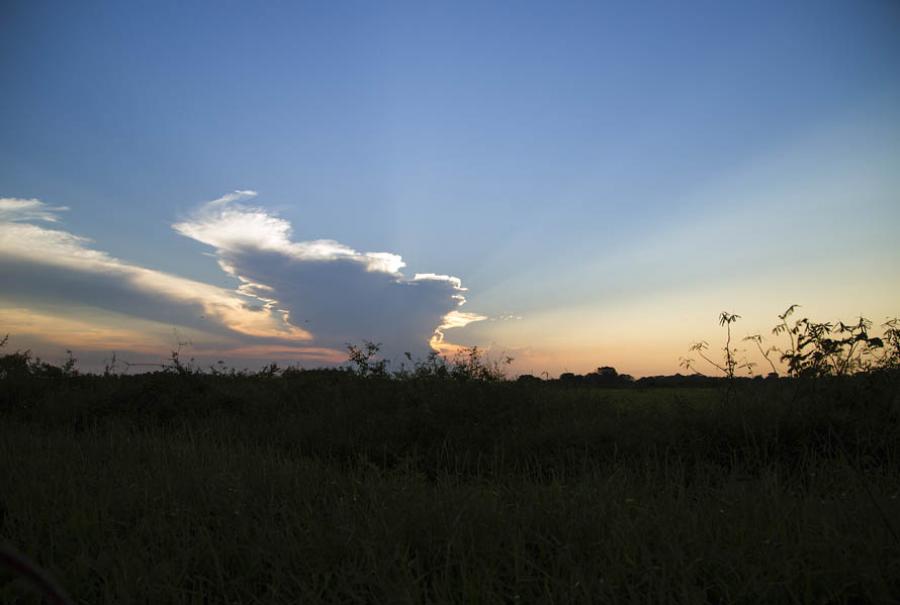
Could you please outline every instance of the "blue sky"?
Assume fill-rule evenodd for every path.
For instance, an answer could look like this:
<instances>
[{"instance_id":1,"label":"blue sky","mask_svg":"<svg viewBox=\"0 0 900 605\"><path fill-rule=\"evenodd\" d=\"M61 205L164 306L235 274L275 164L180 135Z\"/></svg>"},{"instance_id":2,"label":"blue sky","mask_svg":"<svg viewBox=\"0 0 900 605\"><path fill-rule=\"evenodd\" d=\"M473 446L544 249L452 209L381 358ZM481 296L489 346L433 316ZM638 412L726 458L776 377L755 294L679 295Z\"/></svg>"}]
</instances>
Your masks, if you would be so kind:
<instances>
[{"instance_id":1,"label":"blue sky","mask_svg":"<svg viewBox=\"0 0 900 605\"><path fill-rule=\"evenodd\" d=\"M430 273L461 278L468 312L484 319L447 331L446 340L513 352L523 371L586 370L606 362L637 374L674 371L687 343L706 336L721 309L743 311L750 331L772 323L774 309L799 301L825 316L897 314L900 252L893 238L900 210L900 4L885 2L509 3L4 3L0 15L0 197L67 207L53 223L21 215L9 220L92 239L82 245L123 263L227 290L240 282L218 264L237 253L175 230L173 224L220 220L204 204L237 190L259 192L234 201L249 216L268 216L291 225L290 242L332 239L356 251L401 254L404 280ZM304 293L314 287L323 314L352 292L380 307L370 327L356 321L359 309L328 317L328 335L291 316L285 322L310 333L303 346L325 349L355 335L390 341L405 329L390 322L420 311L440 325L443 303L421 308L420 282L382 298L383 280L344 282L341 262L367 268L365 257L329 258L321 273L272 274L276 262L263 254L241 258L242 268L283 285L272 308L309 309ZM132 310L92 304L88 279L82 296L40 284L4 285L0 306L8 331L50 356L64 344L25 319L30 311L108 330L142 321L199 332L210 329L179 319L167 322ZM33 247L26 264L6 263L7 278L40 273L42 252ZM276 341L218 343L238 361L251 345L262 354ZM122 348L123 342L95 337L88 349ZM287 239L278 250L299 262Z\"/></svg>"}]
</instances>

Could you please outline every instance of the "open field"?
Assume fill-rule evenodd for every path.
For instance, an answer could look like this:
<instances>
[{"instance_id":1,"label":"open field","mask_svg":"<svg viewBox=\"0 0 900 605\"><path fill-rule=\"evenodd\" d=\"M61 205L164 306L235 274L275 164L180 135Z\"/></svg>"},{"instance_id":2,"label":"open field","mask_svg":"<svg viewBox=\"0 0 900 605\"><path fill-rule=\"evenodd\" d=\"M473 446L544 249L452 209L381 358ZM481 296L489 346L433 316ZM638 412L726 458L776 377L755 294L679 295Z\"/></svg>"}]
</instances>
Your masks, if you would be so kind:
<instances>
[{"instance_id":1,"label":"open field","mask_svg":"<svg viewBox=\"0 0 900 605\"><path fill-rule=\"evenodd\" d=\"M157 374L123 377L76 376L4 383L0 416L0 538L46 567L79 603L345 603L349 602L470 603L890 603L900 598L900 406L896 376L881 374L828 381L758 381L743 383L726 402L722 390L687 388L609 389L558 385L360 378L347 373L311 371L278 377ZM0 602L37 603L21 580L0 571Z\"/></svg>"},{"instance_id":2,"label":"open field","mask_svg":"<svg viewBox=\"0 0 900 605\"><path fill-rule=\"evenodd\" d=\"M329 2L0 0L0 605L900 605L900 0L699 2Z\"/></svg>"}]
</instances>

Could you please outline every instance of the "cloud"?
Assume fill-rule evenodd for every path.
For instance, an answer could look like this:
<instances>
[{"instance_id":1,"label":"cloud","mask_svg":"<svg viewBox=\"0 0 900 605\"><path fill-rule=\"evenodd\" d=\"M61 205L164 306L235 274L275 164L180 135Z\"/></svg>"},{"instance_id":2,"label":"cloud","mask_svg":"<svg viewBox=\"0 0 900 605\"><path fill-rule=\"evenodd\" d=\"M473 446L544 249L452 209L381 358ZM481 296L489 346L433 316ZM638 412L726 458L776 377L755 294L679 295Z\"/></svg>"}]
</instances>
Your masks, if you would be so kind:
<instances>
[{"instance_id":1,"label":"cloud","mask_svg":"<svg viewBox=\"0 0 900 605\"><path fill-rule=\"evenodd\" d=\"M399 255L386 252L359 252L335 240L293 241L291 223L262 208L238 203L247 196L231 199L226 196L202 206L188 218L172 226L177 232L213 247L222 269L242 282L241 291L267 301L268 308L283 310L291 322L310 330L317 345L337 348L364 339L382 343L389 354L395 355L405 351L422 353L430 343L434 347L444 341L443 330L485 319L480 315L457 310L465 301L461 280L454 276L424 273L408 278L400 270L407 265Z\"/></svg>"},{"instance_id":2,"label":"cloud","mask_svg":"<svg viewBox=\"0 0 900 605\"><path fill-rule=\"evenodd\" d=\"M29 221L33 220L49 222L58 222L57 212L65 211L69 208L62 206L53 207L46 205L39 200L35 199L7 198L0 198L0 222L6 222Z\"/></svg>"},{"instance_id":3,"label":"cloud","mask_svg":"<svg viewBox=\"0 0 900 605\"><path fill-rule=\"evenodd\" d=\"M251 190L234 190L233 192L226 194L219 198L210 202L209 205L225 204L236 201L253 198L258 196L258 192Z\"/></svg>"},{"instance_id":4,"label":"cloud","mask_svg":"<svg viewBox=\"0 0 900 605\"><path fill-rule=\"evenodd\" d=\"M307 341L311 338L308 332L289 323L284 316L252 296L124 262L91 247L91 241L63 230L32 224L25 221L57 222L56 214L61 208L48 206L37 200L4 200L0 217L0 281L5 284L0 299L7 307L16 306L75 314L88 314L85 309L95 309L170 325L191 328L221 336L240 336L277 341Z\"/></svg>"},{"instance_id":5,"label":"cloud","mask_svg":"<svg viewBox=\"0 0 900 605\"><path fill-rule=\"evenodd\" d=\"M67 337L99 351L103 342L117 349L143 335L155 345L135 342L131 350L145 352L162 342L174 326L186 331L195 343L194 351L218 356L333 361L341 359L346 343L367 340L383 343L385 354L423 353L428 346L445 352L454 346L444 340L445 331L485 319L481 314L461 312L465 290L459 277L423 272L407 278L401 271L406 265L399 255L387 252L360 252L334 240L293 241L290 223L266 210L246 204L257 192L240 189L207 203L172 227L179 233L213 247L220 267L238 282L233 290L128 263L96 248L91 240L58 227L59 215L66 207L48 205L36 199L0 198L0 306L3 312L3 331L30 334L41 341L63 344Z\"/></svg>"}]
</instances>

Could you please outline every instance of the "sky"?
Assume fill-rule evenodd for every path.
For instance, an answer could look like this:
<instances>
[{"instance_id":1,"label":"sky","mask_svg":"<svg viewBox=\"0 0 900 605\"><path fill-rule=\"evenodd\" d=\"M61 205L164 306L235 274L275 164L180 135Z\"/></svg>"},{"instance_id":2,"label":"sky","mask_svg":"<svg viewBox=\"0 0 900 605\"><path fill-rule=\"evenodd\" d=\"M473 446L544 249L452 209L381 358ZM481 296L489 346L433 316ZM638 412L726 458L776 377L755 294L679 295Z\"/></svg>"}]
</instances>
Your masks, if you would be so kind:
<instances>
[{"instance_id":1,"label":"sky","mask_svg":"<svg viewBox=\"0 0 900 605\"><path fill-rule=\"evenodd\" d=\"M203 363L221 359L240 368L274 361L320 367L346 360L346 343L380 342L387 357L479 346L495 359L512 356L511 374L585 372L604 364L637 376L675 373L690 344L703 339L721 347L720 311L737 312L736 336L769 332L786 306L801 303L801 313L822 321L866 316L878 324L900 310L900 3L872 2L489 2L466 3L0 2L0 333L10 333L9 346L59 360L69 348L85 367L98 367L113 354L136 363L162 360L177 346Z\"/></svg>"}]
</instances>

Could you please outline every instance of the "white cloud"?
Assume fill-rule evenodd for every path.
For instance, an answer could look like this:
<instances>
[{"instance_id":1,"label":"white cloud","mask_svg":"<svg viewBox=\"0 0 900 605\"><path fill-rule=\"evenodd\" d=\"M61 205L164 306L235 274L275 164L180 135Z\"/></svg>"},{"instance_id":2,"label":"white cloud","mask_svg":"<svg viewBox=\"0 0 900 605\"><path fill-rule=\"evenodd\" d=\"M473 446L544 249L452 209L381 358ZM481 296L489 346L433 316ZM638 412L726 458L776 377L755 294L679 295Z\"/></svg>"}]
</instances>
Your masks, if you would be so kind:
<instances>
[{"instance_id":1,"label":"white cloud","mask_svg":"<svg viewBox=\"0 0 900 605\"><path fill-rule=\"evenodd\" d=\"M54 207L43 204L40 200L35 199L7 198L0 198L0 222L26 221L35 220L49 222L58 222L57 212L65 211L69 208L62 206L58 206Z\"/></svg>"},{"instance_id":2,"label":"white cloud","mask_svg":"<svg viewBox=\"0 0 900 605\"><path fill-rule=\"evenodd\" d=\"M181 234L211 246L224 253L219 256L227 262L228 252L256 250L279 252L290 258L302 261L325 261L345 259L363 264L368 271L396 274L406 265L399 255L385 252L374 252L360 253L345 245L333 240L325 239L297 242L291 240L292 228L289 222L275 216L261 208L233 204L249 196L238 196L236 192L205 204L186 220L174 224L173 228Z\"/></svg>"},{"instance_id":3,"label":"white cloud","mask_svg":"<svg viewBox=\"0 0 900 605\"><path fill-rule=\"evenodd\" d=\"M208 203L211 205L224 204L236 201L253 198L258 196L258 192L251 190L234 190L234 191Z\"/></svg>"}]
</instances>

